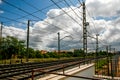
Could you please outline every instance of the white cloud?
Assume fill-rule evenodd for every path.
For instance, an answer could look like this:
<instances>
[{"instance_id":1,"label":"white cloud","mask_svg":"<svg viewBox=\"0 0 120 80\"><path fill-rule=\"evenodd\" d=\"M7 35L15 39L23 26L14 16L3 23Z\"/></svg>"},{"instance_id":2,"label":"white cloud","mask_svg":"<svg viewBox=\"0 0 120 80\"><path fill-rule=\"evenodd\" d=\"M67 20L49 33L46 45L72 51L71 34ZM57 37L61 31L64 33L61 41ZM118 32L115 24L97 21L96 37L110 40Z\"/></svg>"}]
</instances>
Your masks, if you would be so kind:
<instances>
[{"instance_id":1,"label":"white cloud","mask_svg":"<svg viewBox=\"0 0 120 80\"><path fill-rule=\"evenodd\" d=\"M2 0L0 0L0 5L2 2Z\"/></svg>"},{"instance_id":2,"label":"white cloud","mask_svg":"<svg viewBox=\"0 0 120 80\"><path fill-rule=\"evenodd\" d=\"M0 14L3 13L5 12L0 10Z\"/></svg>"},{"instance_id":3,"label":"white cloud","mask_svg":"<svg viewBox=\"0 0 120 80\"><path fill-rule=\"evenodd\" d=\"M3 37L10 35L8 36L13 36L18 38L22 40L24 40L26 37L26 31L22 29L13 27L11 26L3 26L3 32L2 30L3 34Z\"/></svg>"},{"instance_id":4,"label":"white cloud","mask_svg":"<svg viewBox=\"0 0 120 80\"><path fill-rule=\"evenodd\" d=\"M63 8L66 12L69 11L68 15L69 14L72 17L78 22L81 24L79 25L61 10L59 9L53 9L49 10L47 14L47 18L42 21L39 21L34 24L30 33L30 46L36 49L41 49L52 50L56 49L57 51L57 41L58 37L57 33L60 32L60 37L65 39L61 40L61 49L81 48L82 48L82 40L81 38L83 37L82 30L82 26L79 26L82 25L82 20L76 16L74 12L70 11L70 8ZM120 0L115 0L117 1L111 0L86 0L86 2L87 8L90 13L92 13L93 16L92 16L87 15L87 21L91 24L87 27L89 32L88 34L95 37L95 36L98 32L100 35L99 37L100 41L99 43L103 42L107 42L107 44L111 43L114 44L114 42L120 40L120 35L119 37L120 30L120 26L119 28L120 22L120 18L118 17L117 18L117 19L110 20L98 19L93 19L94 16L97 17L99 16L106 17L118 16L119 15L118 13L120 9L119 8L118 6L120 2ZM26 30L21 29L13 27L12 26L8 27L6 26L4 29L4 35L7 35L16 36L22 39L26 39ZM76 13L80 14L80 15L82 18L81 13L78 12L81 11L82 13L81 9L77 8L72 6L73 9L75 9ZM91 48L89 43L91 42L95 43L95 40L90 38L88 40L88 47ZM73 39L69 38L65 38L63 37L67 36L70 35L74 38ZM59 15L61 16L56 16ZM101 43L103 44L105 43ZM88 17L89 16L89 19ZM56 18L53 18L54 17Z\"/></svg>"},{"instance_id":5,"label":"white cloud","mask_svg":"<svg viewBox=\"0 0 120 80\"><path fill-rule=\"evenodd\" d=\"M117 6L119 6L120 0L115 0L117 1L111 0L86 0L86 3L88 10L94 14L94 16L98 16L107 17L116 16L120 10L120 8Z\"/></svg>"}]
</instances>

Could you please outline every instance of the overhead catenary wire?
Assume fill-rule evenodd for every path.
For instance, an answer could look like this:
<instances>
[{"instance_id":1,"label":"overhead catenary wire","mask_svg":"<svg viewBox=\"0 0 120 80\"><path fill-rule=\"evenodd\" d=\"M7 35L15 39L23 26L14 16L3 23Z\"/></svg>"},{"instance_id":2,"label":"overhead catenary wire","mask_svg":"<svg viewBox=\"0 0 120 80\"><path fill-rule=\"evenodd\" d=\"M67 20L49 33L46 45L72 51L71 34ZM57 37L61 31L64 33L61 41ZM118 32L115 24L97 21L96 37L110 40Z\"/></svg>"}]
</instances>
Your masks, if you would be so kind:
<instances>
[{"instance_id":1,"label":"overhead catenary wire","mask_svg":"<svg viewBox=\"0 0 120 80\"><path fill-rule=\"evenodd\" d=\"M77 1L82 5L83 0L82 1L82 2L79 0Z\"/></svg>"},{"instance_id":2,"label":"overhead catenary wire","mask_svg":"<svg viewBox=\"0 0 120 80\"><path fill-rule=\"evenodd\" d=\"M33 5L29 3L24 0L21 1L23 1L28 5L36 9L36 10L40 10L38 8ZM78 7L75 7L77 8L67 11L67 13L68 13L72 11L76 12L74 10L78 9ZM66 13L62 13L56 16L52 17L49 18L53 18L52 19L64 14ZM65 0L61 0L63 1L57 2L55 3L60 3L64 1ZM39 11L42 12L43 14L47 14L41 10Z\"/></svg>"},{"instance_id":3,"label":"overhead catenary wire","mask_svg":"<svg viewBox=\"0 0 120 80\"><path fill-rule=\"evenodd\" d=\"M75 12L75 11L69 4L66 0L63 1L67 4L68 8L69 6L70 8L74 13L76 16L82 20L82 18L78 15L79 14ZM72 3L72 2L71 1L71 3ZM78 10L78 9L77 8L77 10Z\"/></svg>"},{"instance_id":4,"label":"overhead catenary wire","mask_svg":"<svg viewBox=\"0 0 120 80\"><path fill-rule=\"evenodd\" d=\"M27 12L13 5L10 6L12 6L20 10L21 10L26 13L30 15L31 14ZM62 29L56 26L58 28L68 33L69 33L69 32ZM43 20L41 18L37 17L38 18L41 20ZM46 23L51 24L49 23L45 21ZM37 16L31 15L35 17ZM53 23L52 25L54 26ZM10 19L9 18L9 20L10 20ZM13 19L13 21L14 21L14 20ZM71 33L70 32L70 34L71 34Z\"/></svg>"},{"instance_id":5,"label":"overhead catenary wire","mask_svg":"<svg viewBox=\"0 0 120 80\"><path fill-rule=\"evenodd\" d=\"M71 16L64 10L55 2L52 0L51 1L60 9L67 15L75 22L81 27L82 25Z\"/></svg>"},{"instance_id":6,"label":"overhead catenary wire","mask_svg":"<svg viewBox=\"0 0 120 80\"><path fill-rule=\"evenodd\" d=\"M0 6L0 10L2 10L9 13L20 16L22 16L22 15L11 11L3 8L1 7Z\"/></svg>"},{"instance_id":7,"label":"overhead catenary wire","mask_svg":"<svg viewBox=\"0 0 120 80\"><path fill-rule=\"evenodd\" d=\"M78 13L75 12L75 9L74 10L66 0L64 0L65 4L67 4L67 6L71 9L72 12L74 12L75 15L82 20L82 18L79 16ZM80 6L81 7L81 6ZM78 7L77 8L78 8ZM77 9L78 10L78 9ZM81 25L82 25L82 24ZM82 36L82 35L81 35Z\"/></svg>"},{"instance_id":8,"label":"overhead catenary wire","mask_svg":"<svg viewBox=\"0 0 120 80\"><path fill-rule=\"evenodd\" d=\"M67 15L75 22L81 26L83 26L81 24L72 17L64 10L55 2L56 1L50 0L60 9Z\"/></svg>"},{"instance_id":9,"label":"overhead catenary wire","mask_svg":"<svg viewBox=\"0 0 120 80\"><path fill-rule=\"evenodd\" d=\"M18 6L17 9L19 9L21 11L27 14L28 15L30 15L38 19L39 20L44 20L39 17L34 15L34 13L30 13L26 11L26 12L23 11L25 10L21 10ZM59 27L55 25L50 23L47 21L45 21L46 23L56 27L58 27L58 28L58 29L62 30L66 32L66 30L65 30L61 28L60 29ZM21 23L22 22L17 21L17 18L16 20L8 18L6 18L6 19L17 22ZM37 9L39 8L36 8L36 9L39 13L39 11L42 12L40 10ZM72 8L71 11L73 11L76 10ZM45 9L45 7L42 11L44 14L45 14L43 11ZM64 11L67 12L65 13L64 14L68 13L68 11ZM71 34L71 33L67 31L67 32L67 33ZM27 16L22 17L25 18ZM58 16L53 17L56 18ZM75 22L78 24L81 24L79 23ZM26 0L21 0L24 1ZM61 0L64 1L66 0ZM33 7L35 8L35 6ZM4 16L3 18L5 18ZM20 19L19 17L18 19ZM68 5L69 7L69 4ZM15 7L15 6L14 5L14 7ZM77 8L76 7L76 9L77 9ZM72 9L73 9L74 10L72 10ZM60 15L61 15L61 14L60 13ZM76 14L76 16L77 16L77 15ZM69 17L70 17L70 16L69 15ZM74 19L74 18L73 17L73 19ZM31 20L32 20L32 19L31 18ZM26 23L25 22L25 24L26 24ZM67 26L66 25L66 27L67 27ZM73 36L73 35L72 34L72 36Z\"/></svg>"},{"instance_id":10,"label":"overhead catenary wire","mask_svg":"<svg viewBox=\"0 0 120 80\"><path fill-rule=\"evenodd\" d=\"M88 13L90 16L89 12ZM95 28L95 23L94 26ZM94 43L93 46L94 48ZM80 3L80 0L79 1ZM68 6L69 6L69 5L68 4ZM87 11L88 11L88 10L87 9ZM97 31L96 30L96 32L97 32Z\"/></svg>"},{"instance_id":11,"label":"overhead catenary wire","mask_svg":"<svg viewBox=\"0 0 120 80\"><path fill-rule=\"evenodd\" d=\"M45 14L47 13L43 12L43 10L39 10L38 8L33 5L29 3L25 0L22 0L24 3L37 10L38 11L42 12L41 13Z\"/></svg>"},{"instance_id":12,"label":"overhead catenary wire","mask_svg":"<svg viewBox=\"0 0 120 80\"><path fill-rule=\"evenodd\" d=\"M69 4L66 0L63 1L68 5L66 6L69 6L72 11L73 11L76 16L82 20L82 19L75 11Z\"/></svg>"},{"instance_id":13,"label":"overhead catenary wire","mask_svg":"<svg viewBox=\"0 0 120 80\"><path fill-rule=\"evenodd\" d=\"M48 6L38 10L29 14L23 16L15 19L16 20L24 18L32 14L40 12L45 13L42 11L50 7L54 6L54 4L52 4ZM63 0L60 1L56 3L59 3L63 1ZM6 23L5 21L4 23ZM29 20L30 20L30 19L29 18ZM42 20L43 20L43 19L42 18ZM8 21L7 20L7 22L8 22Z\"/></svg>"},{"instance_id":14,"label":"overhead catenary wire","mask_svg":"<svg viewBox=\"0 0 120 80\"><path fill-rule=\"evenodd\" d=\"M7 17L2 16L1 18L4 18L8 20L9 21L3 21L1 22L7 23L13 21L20 23L25 24L24 22L16 21L19 19L11 19ZM18 16L22 16L22 15L8 10L6 9L4 9L0 7L0 9L4 11ZM26 16L25 15L25 17L26 17Z\"/></svg>"},{"instance_id":15,"label":"overhead catenary wire","mask_svg":"<svg viewBox=\"0 0 120 80\"><path fill-rule=\"evenodd\" d=\"M76 15L76 12L70 7L77 17L79 17L77 13ZM67 0L64 0L68 7L69 6L71 6L65 1Z\"/></svg>"},{"instance_id":16,"label":"overhead catenary wire","mask_svg":"<svg viewBox=\"0 0 120 80\"><path fill-rule=\"evenodd\" d=\"M18 23L26 24L26 23L15 20L7 17L1 16L0 17L3 18L7 19L13 21L14 21ZM5 23L4 21L3 23Z\"/></svg>"},{"instance_id":17,"label":"overhead catenary wire","mask_svg":"<svg viewBox=\"0 0 120 80\"><path fill-rule=\"evenodd\" d=\"M36 9L37 10L39 9L37 8L34 5L30 4L24 0L21 0L24 1L26 4ZM61 14L54 17L52 17L52 18L50 17L52 19L55 18L61 15ZM76 9L72 9L72 11ZM69 27L67 25L64 26ZM46 14L46 13L42 12L43 13ZM74 12L76 12L74 11ZM77 9L77 8L76 8ZM71 10L70 10L71 11ZM68 11L67 11L68 12ZM65 13L64 13L65 14ZM78 16L78 15L77 15Z\"/></svg>"},{"instance_id":18,"label":"overhead catenary wire","mask_svg":"<svg viewBox=\"0 0 120 80\"><path fill-rule=\"evenodd\" d=\"M68 44L66 46L62 46L62 45L61 43L62 48L60 49L64 49L68 47L69 48L70 46L70 49L76 49L77 48L78 49L82 48L81 43L80 45L79 41L75 42L79 44ZM65 42L62 44L66 44ZM76 46L77 47L75 47L75 46Z\"/></svg>"},{"instance_id":19,"label":"overhead catenary wire","mask_svg":"<svg viewBox=\"0 0 120 80\"><path fill-rule=\"evenodd\" d=\"M93 20L94 19L91 19L92 18L89 11L88 10L86 6L86 10L88 14L88 15L90 18L92 22L93 23L94 31L95 34L99 34L95 26L95 24ZM99 42L101 42L104 46L104 44L100 39L99 37ZM89 36L91 34L88 30ZM92 30L91 32L93 32ZM90 28L91 28L91 27L90 26ZM90 29L89 28L89 30L90 30Z\"/></svg>"},{"instance_id":20,"label":"overhead catenary wire","mask_svg":"<svg viewBox=\"0 0 120 80\"><path fill-rule=\"evenodd\" d=\"M71 0L68 0L74 6L75 6ZM80 8L82 5L81 3L79 3L80 5L77 7ZM82 13L82 12L80 12L80 10L78 9L78 11L79 13ZM80 6L80 7L79 6Z\"/></svg>"},{"instance_id":21,"label":"overhead catenary wire","mask_svg":"<svg viewBox=\"0 0 120 80\"><path fill-rule=\"evenodd\" d=\"M30 13L25 10L23 10L23 9L16 6L4 0L2 0L3 2L19 10L23 12L32 16L36 18L40 18Z\"/></svg>"},{"instance_id":22,"label":"overhead catenary wire","mask_svg":"<svg viewBox=\"0 0 120 80\"><path fill-rule=\"evenodd\" d=\"M86 10L88 14L88 15L90 18L91 20L89 21L93 21L92 22L94 29L94 33L99 34L95 26L95 24L93 20L94 19L91 19L92 18L90 13L87 8L86 6ZM91 25L91 27L92 27L92 26Z\"/></svg>"},{"instance_id":23,"label":"overhead catenary wire","mask_svg":"<svg viewBox=\"0 0 120 80\"><path fill-rule=\"evenodd\" d=\"M31 4L30 4L24 0L21 1L23 1L30 6L36 9L36 10L40 10L34 6ZM74 13L78 16L81 17L74 11L75 10L71 8ZM47 13L42 12L42 9L40 12L44 13L45 14ZM56 15L55 17L51 17L53 18L57 17ZM64 0L60 1L63 2L61 1L66 1ZM56 3L58 3L57 1ZM68 5L69 5L69 4L68 3ZM60 15L61 15L61 14L60 13ZM58 16L59 16L59 15L58 14ZM60 2L59 2L59 3L60 3Z\"/></svg>"},{"instance_id":24,"label":"overhead catenary wire","mask_svg":"<svg viewBox=\"0 0 120 80\"><path fill-rule=\"evenodd\" d=\"M92 22L94 29L94 33L97 34L101 34L97 32L99 31L96 29L96 27L95 22L93 20L95 18L90 16L92 15L90 13L87 8L86 6L86 8L87 12L90 18ZM99 40L103 45L106 43L101 40L100 39L102 37L99 37ZM92 20L91 17L92 18L93 18ZM106 24L105 23L105 25L106 25ZM92 27L92 26L91 25L91 27ZM93 32L93 31L92 30L92 32Z\"/></svg>"},{"instance_id":25,"label":"overhead catenary wire","mask_svg":"<svg viewBox=\"0 0 120 80\"><path fill-rule=\"evenodd\" d=\"M2 1L11 6L18 9L19 10L25 13L37 18L41 20L43 20L43 19L40 18L24 10L10 3L6 1L2 0ZM68 33L71 34L71 33L67 31L62 29L63 28L58 27L55 25L51 24L47 21L44 20L44 21L45 22L48 24L49 24L55 27Z\"/></svg>"},{"instance_id":26,"label":"overhead catenary wire","mask_svg":"<svg viewBox=\"0 0 120 80\"><path fill-rule=\"evenodd\" d=\"M64 14L66 13L61 13L59 15L52 17L49 18L55 18ZM80 7L82 6L79 6L73 9L74 10L76 10ZM72 10L67 10L69 11L65 11L68 13L72 11Z\"/></svg>"}]
</instances>

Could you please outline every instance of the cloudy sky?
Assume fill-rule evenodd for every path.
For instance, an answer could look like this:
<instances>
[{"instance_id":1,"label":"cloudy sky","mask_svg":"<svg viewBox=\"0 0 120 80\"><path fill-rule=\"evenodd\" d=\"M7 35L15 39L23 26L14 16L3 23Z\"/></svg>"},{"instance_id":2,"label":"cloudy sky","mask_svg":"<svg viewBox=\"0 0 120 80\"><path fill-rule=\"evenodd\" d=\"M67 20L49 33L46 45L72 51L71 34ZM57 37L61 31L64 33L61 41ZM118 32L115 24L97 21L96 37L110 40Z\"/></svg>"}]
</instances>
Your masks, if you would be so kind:
<instances>
[{"instance_id":1,"label":"cloudy sky","mask_svg":"<svg viewBox=\"0 0 120 80\"><path fill-rule=\"evenodd\" d=\"M60 34L61 50L65 50L82 48L83 44L82 43L83 36L82 31L83 30L82 25L82 1L84 1L84 0L3 0L5 1L0 0L0 22L3 22L3 36L8 36L6 35L14 36L20 39L25 40L26 40L27 24L28 20L30 20L30 47L41 50L57 50L58 38L58 31ZM88 36L95 37L96 37L96 34L99 34L99 45L100 49L104 49L106 45L112 45L112 48L116 48L118 51L120 47L120 35L119 37L120 31L120 10L119 3L120 5L120 0L85 0L86 5L86 21L89 22L89 26L87 26ZM95 49L95 39L93 38L88 37L88 49L92 50Z\"/></svg>"}]
</instances>

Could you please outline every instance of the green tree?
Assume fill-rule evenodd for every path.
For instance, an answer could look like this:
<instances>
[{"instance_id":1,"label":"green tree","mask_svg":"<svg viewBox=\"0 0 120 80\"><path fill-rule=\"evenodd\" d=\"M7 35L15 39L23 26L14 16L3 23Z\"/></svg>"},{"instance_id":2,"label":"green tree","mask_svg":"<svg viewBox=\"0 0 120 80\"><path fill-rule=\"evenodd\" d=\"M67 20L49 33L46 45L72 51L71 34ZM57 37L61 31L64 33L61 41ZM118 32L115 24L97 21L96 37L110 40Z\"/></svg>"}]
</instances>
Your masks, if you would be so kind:
<instances>
[{"instance_id":1,"label":"green tree","mask_svg":"<svg viewBox=\"0 0 120 80\"><path fill-rule=\"evenodd\" d=\"M98 54L98 56L106 56L107 55L106 51L99 51Z\"/></svg>"},{"instance_id":2,"label":"green tree","mask_svg":"<svg viewBox=\"0 0 120 80\"><path fill-rule=\"evenodd\" d=\"M84 50L79 49L75 49L74 52L73 56L76 57L83 57L84 56L83 51Z\"/></svg>"},{"instance_id":3,"label":"green tree","mask_svg":"<svg viewBox=\"0 0 120 80\"><path fill-rule=\"evenodd\" d=\"M48 55L53 58L58 58L58 57L57 53L53 52L48 52Z\"/></svg>"},{"instance_id":4,"label":"green tree","mask_svg":"<svg viewBox=\"0 0 120 80\"><path fill-rule=\"evenodd\" d=\"M37 50L35 51L36 55L35 53L36 57L37 58L44 58L43 54L41 54L39 50Z\"/></svg>"},{"instance_id":5,"label":"green tree","mask_svg":"<svg viewBox=\"0 0 120 80\"><path fill-rule=\"evenodd\" d=\"M31 48L29 48L29 58L35 58L36 57L35 52L35 50Z\"/></svg>"},{"instance_id":6,"label":"green tree","mask_svg":"<svg viewBox=\"0 0 120 80\"><path fill-rule=\"evenodd\" d=\"M24 41L20 40L19 40L16 38L11 36L7 36L7 37L2 38L1 51L2 59L9 59L13 56L11 55L15 56L18 55L20 49L24 48Z\"/></svg>"},{"instance_id":7,"label":"green tree","mask_svg":"<svg viewBox=\"0 0 120 80\"><path fill-rule=\"evenodd\" d=\"M47 53L42 55L44 55L44 58L50 58L50 57Z\"/></svg>"}]
</instances>

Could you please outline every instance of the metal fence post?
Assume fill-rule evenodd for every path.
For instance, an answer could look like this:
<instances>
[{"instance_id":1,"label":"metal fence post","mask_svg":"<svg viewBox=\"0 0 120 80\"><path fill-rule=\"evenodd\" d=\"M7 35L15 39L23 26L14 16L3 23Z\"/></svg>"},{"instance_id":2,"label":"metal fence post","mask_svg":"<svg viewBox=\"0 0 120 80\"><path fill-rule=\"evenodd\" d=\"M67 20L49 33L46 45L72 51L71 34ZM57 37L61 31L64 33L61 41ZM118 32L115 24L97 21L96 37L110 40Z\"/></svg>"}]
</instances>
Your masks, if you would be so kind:
<instances>
[{"instance_id":1,"label":"metal fence post","mask_svg":"<svg viewBox=\"0 0 120 80\"><path fill-rule=\"evenodd\" d=\"M64 66L63 64L63 74L65 74L65 73L64 70L65 72Z\"/></svg>"},{"instance_id":2,"label":"metal fence post","mask_svg":"<svg viewBox=\"0 0 120 80\"><path fill-rule=\"evenodd\" d=\"M32 70L32 80L34 80L34 70Z\"/></svg>"}]
</instances>

